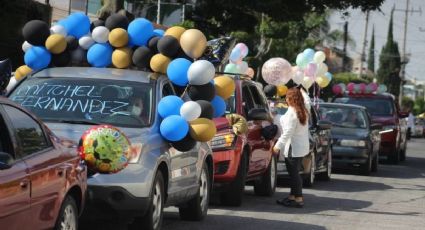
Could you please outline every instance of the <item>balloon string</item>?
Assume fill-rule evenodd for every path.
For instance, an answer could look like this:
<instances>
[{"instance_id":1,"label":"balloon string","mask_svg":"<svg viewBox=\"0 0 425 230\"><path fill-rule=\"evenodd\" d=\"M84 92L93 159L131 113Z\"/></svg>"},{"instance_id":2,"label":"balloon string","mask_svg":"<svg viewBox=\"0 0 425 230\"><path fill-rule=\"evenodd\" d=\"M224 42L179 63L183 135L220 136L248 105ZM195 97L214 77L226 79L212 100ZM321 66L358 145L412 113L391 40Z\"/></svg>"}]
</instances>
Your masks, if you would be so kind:
<instances>
[{"instance_id":1,"label":"balloon string","mask_svg":"<svg viewBox=\"0 0 425 230\"><path fill-rule=\"evenodd\" d=\"M181 98L183 98L187 92L187 91L189 87L189 86L188 84L185 88L184 92L182 93Z\"/></svg>"}]
</instances>

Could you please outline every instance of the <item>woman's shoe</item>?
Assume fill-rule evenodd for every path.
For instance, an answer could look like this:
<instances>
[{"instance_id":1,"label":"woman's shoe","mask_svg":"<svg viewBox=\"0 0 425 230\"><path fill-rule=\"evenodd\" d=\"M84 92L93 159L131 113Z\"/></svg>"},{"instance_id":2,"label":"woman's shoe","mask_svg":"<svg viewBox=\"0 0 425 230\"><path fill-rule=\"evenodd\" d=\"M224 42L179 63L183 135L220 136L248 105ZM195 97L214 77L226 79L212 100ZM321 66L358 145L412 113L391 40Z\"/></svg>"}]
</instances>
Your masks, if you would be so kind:
<instances>
[{"instance_id":1,"label":"woman's shoe","mask_svg":"<svg viewBox=\"0 0 425 230\"><path fill-rule=\"evenodd\" d=\"M298 202L294 200L290 200L288 199L287 201L282 203L283 206L297 208L303 208L304 204L304 202L303 201L299 202Z\"/></svg>"},{"instance_id":2,"label":"woman's shoe","mask_svg":"<svg viewBox=\"0 0 425 230\"><path fill-rule=\"evenodd\" d=\"M285 205L283 204L286 203L290 201L295 201L293 199L289 199L287 196L286 198L284 198L276 200L276 203L281 205Z\"/></svg>"}]
</instances>

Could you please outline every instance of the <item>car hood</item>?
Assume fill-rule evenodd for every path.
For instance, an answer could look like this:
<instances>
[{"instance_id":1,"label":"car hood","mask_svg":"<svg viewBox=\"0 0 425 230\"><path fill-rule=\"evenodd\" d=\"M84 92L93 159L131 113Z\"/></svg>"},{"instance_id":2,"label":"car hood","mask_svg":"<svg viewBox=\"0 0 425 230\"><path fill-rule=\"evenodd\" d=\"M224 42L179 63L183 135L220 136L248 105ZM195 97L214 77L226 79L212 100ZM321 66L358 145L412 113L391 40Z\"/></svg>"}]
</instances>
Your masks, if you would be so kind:
<instances>
[{"instance_id":1,"label":"car hood","mask_svg":"<svg viewBox=\"0 0 425 230\"><path fill-rule=\"evenodd\" d=\"M380 116L376 116L372 117L373 124L374 123L378 123L384 125L392 125L396 124L396 119L392 116L384 116L386 117Z\"/></svg>"},{"instance_id":2,"label":"car hood","mask_svg":"<svg viewBox=\"0 0 425 230\"><path fill-rule=\"evenodd\" d=\"M218 117L220 118L214 118L213 120L216 126L217 130L225 129L229 128L229 120L228 122L227 118L223 117Z\"/></svg>"},{"instance_id":3,"label":"car hood","mask_svg":"<svg viewBox=\"0 0 425 230\"><path fill-rule=\"evenodd\" d=\"M334 127L332 127L331 132L333 138L346 138L357 139L366 138L368 135L368 130L364 129L354 128Z\"/></svg>"}]
</instances>

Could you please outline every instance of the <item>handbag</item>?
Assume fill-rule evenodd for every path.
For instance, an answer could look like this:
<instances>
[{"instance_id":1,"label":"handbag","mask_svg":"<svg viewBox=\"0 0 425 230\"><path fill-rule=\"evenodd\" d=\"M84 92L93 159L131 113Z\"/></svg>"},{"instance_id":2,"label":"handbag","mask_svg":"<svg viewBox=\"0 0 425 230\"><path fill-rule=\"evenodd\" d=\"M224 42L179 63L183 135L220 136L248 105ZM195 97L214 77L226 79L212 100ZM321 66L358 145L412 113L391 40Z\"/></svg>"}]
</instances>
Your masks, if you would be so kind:
<instances>
[{"instance_id":1,"label":"handbag","mask_svg":"<svg viewBox=\"0 0 425 230\"><path fill-rule=\"evenodd\" d=\"M267 126L262 128L261 132L263 137L267 140L271 140L274 139L278 131L278 126L274 124Z\"/></svg>"}]
</instances>

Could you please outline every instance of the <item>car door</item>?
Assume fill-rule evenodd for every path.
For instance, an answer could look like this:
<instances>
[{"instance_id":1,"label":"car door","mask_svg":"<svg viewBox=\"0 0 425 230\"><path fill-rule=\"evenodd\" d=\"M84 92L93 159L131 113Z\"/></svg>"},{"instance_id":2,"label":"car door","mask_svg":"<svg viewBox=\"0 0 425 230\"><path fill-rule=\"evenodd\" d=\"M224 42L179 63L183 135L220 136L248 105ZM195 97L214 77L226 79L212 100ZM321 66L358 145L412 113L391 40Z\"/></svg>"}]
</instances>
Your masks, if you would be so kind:
<instances>
[{"instance_id":1,"label":"car door","mask_svg":"<svg viewBox=\"0 0 425 230\"><path fill-rule=\"evenodd\" d=\"M185 198L188 194L188 190L197 188L196 165L198 158L198 153L200 145L198 142L195 147L190 150L186 152L181 152L171 147L168 153L170 158L171 172L170 176L169 195L172 199L178 199ZM162 97L170 95L176 95L170 83L169 82L165 82L162 87Z\"/></svg>"},{"instance_id":2,"label":"car door","mask_svg":"<svg viewBox=\"0 0 425 230\"><path fill-rule=\"evenodd\" d=\"M23 229L27 226L34 227L31 222L27 222L27 225L22 225L22 220L27 219L30 214L30 178L28 170L24 161L18 158L15 152L17 148L16 140L11 128L5 125L10 123L6 116L1 104L0 105L0 151L3 154L8 154L8 158L4 156L0 158L0 162L8 164L11 168L0 169L0 226L7 227L7 229Z\"/></svg>"},{"instance_id":3,"label":"car door","mask_svg":"<svg viewBox=\"0 0 425 230\"><path fill-rule=\"evenodd\" d=\"M315 142L316 150L316 170L319 170L326 166L328 149L329 145L329 130L323 130L319 128L317 124L318 124L319 117L316 111L313 107L311 107L310 120L310 129L312 133L313 138L316 143Z\"/></svg>"},{"instance_id":4,"label":"car door","mask_svg":"<svg viewBox=\"0 0 425 230\"><path fill-rule=\"evenodd\" d=\"M48 228L56 219L57 213L53 213L52 210L58 210L56 206L61 205L61 200L66 188L66 173L70 170L71 165L62 164L63 157L53 146L49 138L40 124L28 114L21 109L8 105L4 105L4 109L11 122L18 142L21 147L19 153L20 157L24 160L28 168L30 176L30 182L31 194L30 205L31 215L25 218L39 228Z\"/></svg>"}]
</instances>

